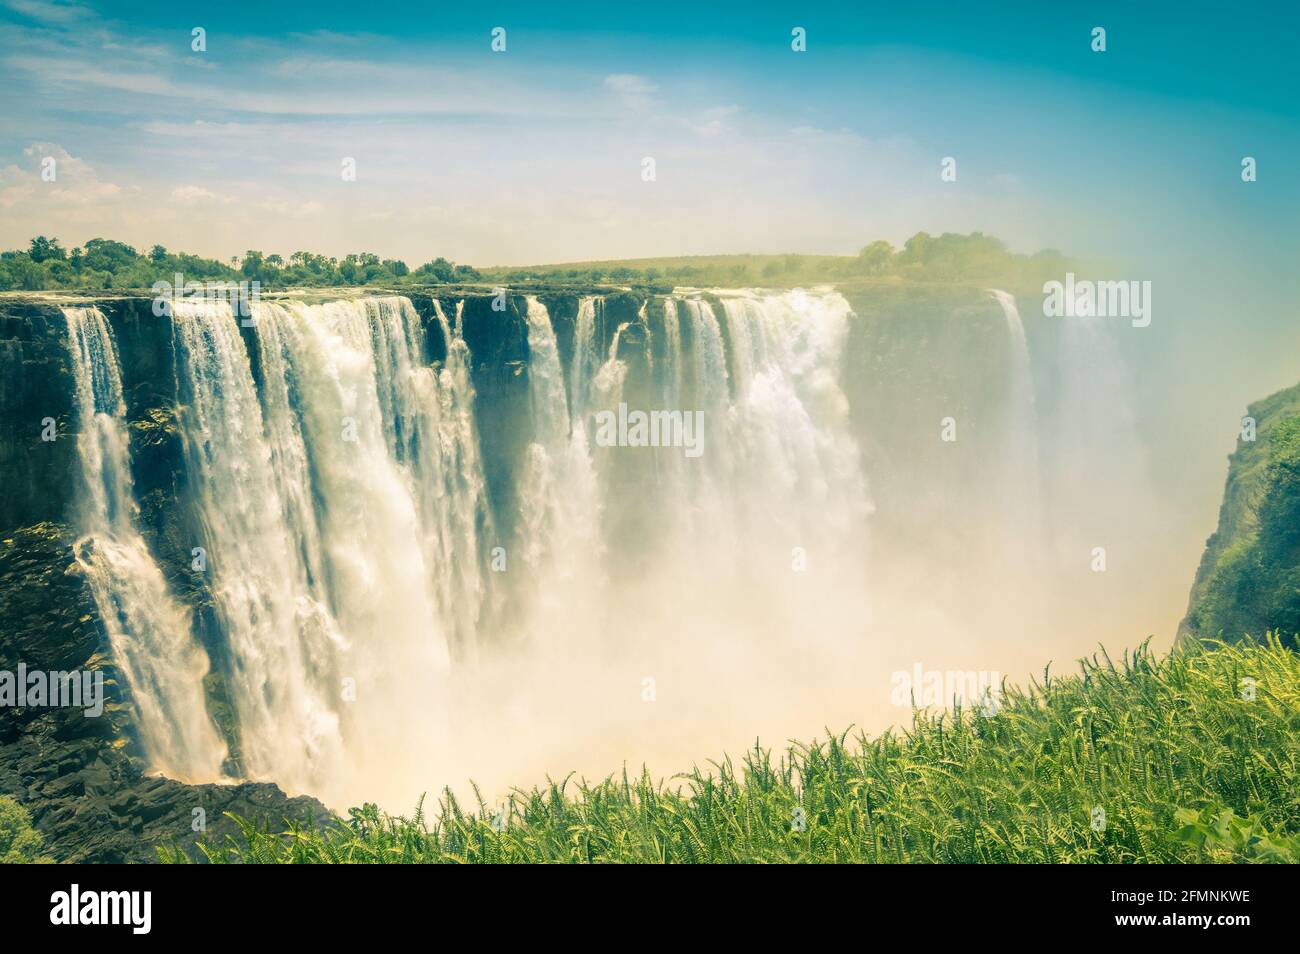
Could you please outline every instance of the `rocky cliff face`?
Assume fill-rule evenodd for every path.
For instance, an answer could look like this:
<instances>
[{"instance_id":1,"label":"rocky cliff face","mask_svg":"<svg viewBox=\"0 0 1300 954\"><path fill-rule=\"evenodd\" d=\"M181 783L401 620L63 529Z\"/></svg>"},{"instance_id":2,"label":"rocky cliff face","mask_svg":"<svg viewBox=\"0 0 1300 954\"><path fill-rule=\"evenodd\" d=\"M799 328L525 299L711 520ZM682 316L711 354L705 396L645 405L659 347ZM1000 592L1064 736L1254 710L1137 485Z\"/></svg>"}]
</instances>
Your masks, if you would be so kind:
<instances>
[{"instance_id":1,"label":"rocky cliff face","mask_svg":"<svg viewBox=\"0 0 1300 954\"><path fill-rule=\"evenodd\" d=\"M45 840L44 851L62 862L134 862L155 860L158 844L192 845L201 822L207 835L218 839L238 832L235 823L224 816L225 811L278 824L286 817L329 819L329 814L314 798L288 798L274 784L190 785L148 774L126 705L127 695L105 644L94 605L81 578L73 571L71 533L66 525L53 521L5 531L0 541L0 671L16 672L21 663L30 671L102 671L105 676L105 711L101 717L87 717L79 707L0 707L0 793L13 796L27 807Z\"/></svg>"},{"instance_id":2,"label":"rocky cliff face","mask_svg":"<svg viewBox=\"0 0 1300 954\"><path fill-rule=\"evenodd\" d=\"M0 305L0 407L5 408L0 420L0 473L4 474L5 492L0 495L0 526L10 528L29 525L48 519L61 520L63 504L70 496L75 464L75 449L70 441L42 441L42 433L52 420L57 433L66 433L70 426L71 384L65 343L66 326L59 308L38 301L14 300Z\"/></svg>"},{"instance_id":3,"label":"rocky cliff face","mask_svg":"<svg viewBox=\"0 0 1300 954\"><path fill-rule=\"evenodd\" d=\"M105 678L105 713L88 719L79 707L0 706L0 793L14 796L28 808L51 856L60 861L91 862L153 861L159 844L192 845L200 821L209 838L238 832L225 811L278 824L286 817L328 819L329 813L311 797L289 798L273 784L191 785L149 774L129 712L129 690L119 678L90 594L73 561L71 520L77 464L65 319L57 304L42 298L0 301L0 468L7 490L0 498L0 671L103 671ZM121 298L96 302L110 319L119 345L141 526L173 589L194 610L198 633L210 636L210 598L192 575L177 569L188 565L193 516L183 507L185 475L176 431L170 326L153 315L147 298Z\"/></svg>"},{"instance_id":4,"label":"rocky cliff face","mask_svg":"<svg viewBox=\"0 0 1300 954\"><path fill-rule=\"evenodd\" d=\"M1193 636L1234 641L1246 638L1262 640L1269 631L1277 632L1284 641L1295 647L1300 629L1300 385L1280 392L1249 406L1246 416L1254 422L1254 432L1245 431L1232 455L1216 532L1209 538L1191 593L1188 612L1179 629L1181 640Z\"/></svg>"},{"instance_id":5,"label":"rocky cliff face","mask_svg":"<svg viewBox=\"0 0 1300 954\"><path fill-rule=\"evenodd\" d=\"M1005 318L990 294L966 287L903 287L869 289L846 295L858 320L851 326L844 382L876 505L874 533L956 550L972 546L988 529L980 514L971 510L969 487L993 484L998 475L989 473L989 464L1006 455L999 443L1006 433L1006 413L1014 371ZM1048 328L1031 314L1027 319L1027 333L1042 340L1038 353L1049 355ZM950 443L939 440L942 422L950 417L955 423L957 440Z\"/></svg>"}]
</instances>

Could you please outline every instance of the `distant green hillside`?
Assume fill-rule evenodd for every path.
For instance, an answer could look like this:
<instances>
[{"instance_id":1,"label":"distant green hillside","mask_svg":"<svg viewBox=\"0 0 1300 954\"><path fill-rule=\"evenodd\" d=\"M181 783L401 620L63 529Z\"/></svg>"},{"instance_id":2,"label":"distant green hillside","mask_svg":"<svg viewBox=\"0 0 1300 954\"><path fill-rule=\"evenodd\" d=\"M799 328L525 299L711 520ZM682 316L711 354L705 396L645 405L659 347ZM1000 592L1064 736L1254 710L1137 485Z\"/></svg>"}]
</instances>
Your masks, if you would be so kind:
<instances>
[{"instance_id":1,"label":"distant green hillside","mask_svg":"<svg viewBox=\"0 0 1300 954\"><path fill-rule=\"evenodd\" d=\"M999 239L981 233L932 235L920 231L897 250L887 241L873 241L854 255L758 254L706 255L591 261L544 265L481 268L483 279L515 286L535 281L550 284L611 282L625 284L718 287L770 286L781 287L819 283L863 281L884 282L986 283L1006 287L1039 286L1049 278L1059 278L1072 264L1058 252L1047 250L1031 255L1012 253Z\"/></svg>"},{"instance_id":2,"label":"distant green hillside","mask_svg":"<svg viewBox=\"0 0 1300 954\"><path fill-rule=\"evenodd\" d=\"M1293 647L1300 632L1300 385L1273 395L1250 406L1247 414L1255 420L1256 440L1240 439L1231 459L1217 530L1209 539L1192 591L1188 613L1179 634L1235 640L1249 636L1260 640L1267 631L1276 631Z\"/></svg>"}]
</instances>

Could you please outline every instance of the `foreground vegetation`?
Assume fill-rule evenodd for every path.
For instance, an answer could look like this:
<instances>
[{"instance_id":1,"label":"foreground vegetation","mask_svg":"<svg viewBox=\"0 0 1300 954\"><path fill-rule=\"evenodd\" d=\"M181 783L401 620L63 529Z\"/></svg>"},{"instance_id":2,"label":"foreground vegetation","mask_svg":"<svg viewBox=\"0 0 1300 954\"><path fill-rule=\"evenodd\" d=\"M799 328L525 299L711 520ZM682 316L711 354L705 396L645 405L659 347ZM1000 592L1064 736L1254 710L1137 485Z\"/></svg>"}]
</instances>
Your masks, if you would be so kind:
<instances>
[{"instance_id":1,"label":"foreground vegetation","mask_svg":"<svg viewBox=\"0 0 1300 954\"><path fill-rule=\"evenodd\" d=\"M1160 661L1145 646L1114 664L1106 655L1082 662L1078 675L1044 678L1024 691L1007 687L995 712L916 713L911 731L793 745L779 755L755 747L737 766L730 759L660 785L644 775L589 784L570 779L516 795L500 808L480 800L470 811L445 792L434 813L392 818L368 804L337 824L271 829L241 820L242 837L199 847L209 861L255 863L554 862L1300 862L1300 657L1271 637L1263 646L1248 642L1183 649ZM160 852L164 861L185 862L185 852L177 846Z\"/></svg>"},{"instance_id":2,"label":"foreground vegetation","mask_svg":"<svg viewBox=\"0 0 1300 954\"><path fill-rule=\"evenodd\" d=\"M33 828L28 812L11 797L0 795L0 865L9 864L48 863L51 859L41 853L43 841L41 834Z\"/></svg>"}]
</instances>

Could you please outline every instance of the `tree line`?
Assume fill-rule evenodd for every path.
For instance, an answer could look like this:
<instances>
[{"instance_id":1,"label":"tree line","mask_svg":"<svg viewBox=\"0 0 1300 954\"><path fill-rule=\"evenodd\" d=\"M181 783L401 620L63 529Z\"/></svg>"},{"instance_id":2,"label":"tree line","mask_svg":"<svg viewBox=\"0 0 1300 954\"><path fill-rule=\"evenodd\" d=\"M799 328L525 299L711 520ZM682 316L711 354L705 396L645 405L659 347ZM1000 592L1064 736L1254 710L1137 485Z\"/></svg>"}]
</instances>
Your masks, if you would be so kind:
<instances>
[{"instance_id":1,"label":"tree line","mask_svg":"<svg viewBox=\"0 0 1300 954\"><path fill-rule=\"evenodd\" d=\"M26 250L0 252L0 290L95 289L141 289L181 274L186 281L258 281L263 288L420 285L487 282L513 286L532 284L687 286L790 286L807 283L864 280L901 280L925 282L987 282L1009 287L1039 285L1076 267L1058 251L1046 250L1030 255L1013 253L999 239L980 233L931 235L923 230L910 237L900 249L885 240L872 241L856 255L732 255L681 257L547 266L474 268L439 257L412 270L403 261L361 251L340 259L298 250L287 258L252 249L225 262L184 253L174 253L157 244L143 255L130 245L98 237L69 250L56 238L34 237Z\"/></svg>"},{"instance_id":2,"label":"tree line","mask_svg":"<svg viewBox=\"0 0 1300 954\"><path fill-rule=\"evenodd\" d=\"M187 281L257 281L265 288L423 284L471 282L482 278L476 269L439 257L412 270L401 260L384 258L369 252L352 253L340 259L303 251L293 253L287 260L280 255L250 250L225 262L155 246L143 254L128 244L97 237L69 250L56 238L38 236L30 241L28 249L0 252L0 290L109 289L145 289L160 281L172 282L178 272Z\"/></svg>"}]
</instances>

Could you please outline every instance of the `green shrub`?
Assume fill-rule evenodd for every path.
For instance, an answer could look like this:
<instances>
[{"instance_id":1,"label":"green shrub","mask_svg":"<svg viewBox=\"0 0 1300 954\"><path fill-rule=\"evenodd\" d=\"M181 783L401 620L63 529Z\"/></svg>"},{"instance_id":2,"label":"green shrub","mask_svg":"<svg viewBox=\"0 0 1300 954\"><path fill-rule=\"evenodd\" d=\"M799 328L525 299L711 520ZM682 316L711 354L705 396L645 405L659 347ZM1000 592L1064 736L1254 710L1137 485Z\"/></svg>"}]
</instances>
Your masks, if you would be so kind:
<instances>
[{"instance_id":1,"label":"green shrub","mask_svg":"<svg viewBox=\"0 0 1300 954\"><path fill-rule=\"evenodd\" d=\"M33 828L27 811L11 797L0 795L0 864L47 863L51 860L38 854L42 844L42 836Z\"/></svg>"}]
</instances>

